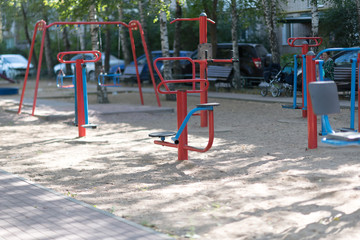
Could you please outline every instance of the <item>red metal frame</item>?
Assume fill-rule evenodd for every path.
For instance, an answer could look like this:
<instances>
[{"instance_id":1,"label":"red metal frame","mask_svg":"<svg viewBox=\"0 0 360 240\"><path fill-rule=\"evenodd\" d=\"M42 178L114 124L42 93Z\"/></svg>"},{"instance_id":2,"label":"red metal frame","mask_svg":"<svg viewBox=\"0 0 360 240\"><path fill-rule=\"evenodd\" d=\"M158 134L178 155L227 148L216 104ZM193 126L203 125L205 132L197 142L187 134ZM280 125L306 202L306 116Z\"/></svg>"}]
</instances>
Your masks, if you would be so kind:
<instances>
[{"instance_id":1,"label":"red metal frame","mask_svg":"<svg viewBox=\"0 0 360 240\"><path fill-rule=\"evenodd\" d=\"M179 129L187 115L187 93L199 93L201 94L207 91L209 84L208 79L195 79L195 61L190 58L186 57L164 57L154 60L154 66L155 70L159 77L161 81L157 87L158 92L162 94L177 94L177 125L178 129ZM188 131L186 126L180 136L178 144L162 141L155 140L154 143L159 145L171 147L178 148L178 160L188 160L188 151L204 152L208 151L211 147L213 142L214 136L214 118L213 111L208 110L202 112L209 112L208 116L209 118L209 138L207 146L203 149L198 148L194 147L188 145ZM164 80L162 75L157 66L157 61L163 61L166 60L188 60L192 65L192 79ZM188 90L172 90L166 85L169 83L175 84L178 83L192 83L192 89ZM200 89L196 89L196 83L200 83ZM163 87L165 90L160 89Z\"/></svg>"},{"instance_id":2,"label":"red metal frame","mask_svg":"<svg viewBox=\"0 0 360 240\"><path fill-rule=\"evenodd\" d=\"M40 49L38 66L36 80L33 104L32 115L34 115L38 90L40 75L43 54L45 35L46 37L46 30L54 25L58 26L59 25L121 25L128 28L131 41L131 46L135 65L137 74L137 79L141 103L144 104L142 93L141 84L136 57L134 40L132 30L139 30L142 42L143 47L147 60L148 65L151 66L151 61L149 55L148 49L146 44L143 30L141 25L139 21L135 20L130 21L129 24L117 21L107 22L55 22L48 25L46 23L44 20L39 20L35 25L32 41L29 54L28 63L24 79L23 87L18 110L18 114L22 113L21 112L24 96L26 88L33 51L38 30L39 31L43 31ZM156 84L152 69L153 68L149 67L150 74L154 89L157 100L158 106L161 107L159 96L156 90Z\"/></svg>"},{"instance_id":3,"label":"red metal frame","mask_svg":"<svg viewBox=\"0 0 360 240\"><path fill-rule=\"evenodd\" d=\"M57 58L61 63L75 63L76 73L76 83L77 107L77 111L78 121L77 119L79 137L85 137L86 135L86 130L83 126L85 123L86 125L85 116L84 90L83 82L82 65L83 63L92 62L96 62L100 60L101 58L101 52L97 51L69 51L65 52L62 52L58 53ZM65 55L74 54L85 54L87 53L91 53L93 54L95 58L91 60L78 59L74 61L66 60L62 59Z\"/></svg>"},{"instance_id":4,"label":"red metal frame","mask_svg":"<svg viewBox=\"0 0 360 240\"><path fill-rule=\"evenodd\" d=\"M307 96L308 120L308 147L309 149L313 149L317 148L317 118L313 111L311 99L309 92L309 88L307 86ZM316 67L315 62L313 59L315 55L316 54L307 54L306 57L306 69L307 85L312 82L316 81Z\"/></svg>"},{"instance_id":5,"label":"red metal frame","mask_svg":"<svg viewBox=\"0 0 360 240\"><path fill-rule=\"evenodd\" d=\"M302 55L306 55L309 50L309 47L316 47L320 46L323 40L321 37L291 37L293 38L288 38L287 42L289 46L294 47L301 47L302 49ZM307 110L304 110L304 84L302 84L302 117L305 118L307 117ZM303 43L299 44L295 44L296 40L297 42L299 40L312 40L316 43L314 44ZM304 74L302 74L302 83L304 83ZM302 67L303 73L304 71L304 67Z\"/></svg>"},{"instance_id":6,"label":"red metal frame","mask_svg":"<svg viewBox=\"0 0 360 240\"><path fill-rule=\"evenodd\" d=\"M214 20L209 19L205 13L203 13L197 18L186 18L176 19L170 22L170 24L171 24L178 21L199 21L199 44L202 44L207 43L207 22L209 22L213 24L215 24ZM206 60L204 61L196 61L199 63L200 69L200 79L205 79L205 72L207 69L207 64ZM207 116L205 111L200 112L201 120L200 126L202 127L206 127L207 125ZM207 91L205 91L200 94L200 103L207 103L208 101L208 96ZM204 83L200 83L200 89L205 88Z\"/></svg>"}]
</instances>

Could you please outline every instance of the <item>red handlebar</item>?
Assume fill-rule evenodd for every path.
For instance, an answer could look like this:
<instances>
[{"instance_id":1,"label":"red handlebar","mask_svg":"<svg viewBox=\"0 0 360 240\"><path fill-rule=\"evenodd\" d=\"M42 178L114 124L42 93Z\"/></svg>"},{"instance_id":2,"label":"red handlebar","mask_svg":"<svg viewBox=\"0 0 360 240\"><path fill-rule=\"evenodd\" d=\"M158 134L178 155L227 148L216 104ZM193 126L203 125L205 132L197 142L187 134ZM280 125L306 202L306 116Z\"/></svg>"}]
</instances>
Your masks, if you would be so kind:
<instances>
[{"instance_id":1,"label":"red handlebar","mask_svg":"<svg viewBox=\"0 0 360 240\"><path fill-rule=\"evenodd\" d=\"M66 55L75 54L83 54L90 53L94 55L95 59L89 60L83 60L83 62L96 62L100 60L101 58L101 52L99 51L93 50L91 51L70 51L62 52L58 53L57 58L59 62L64 63L76 63L76 60L65 60L62 58Z\"/></svg>"},{"instance_id":2,"label":"red handlebar","mask_svg":"<svg viewBox=\"0 0 360 240\"><path fill-rule=\"evenodd\" d=\"M321 37L291 37L293 38L288 38L287 42L289 46L294 47L301 47L305 44L297 45L295 45L295 41L298 40L314 40L315 42L315 44L309 44L308 47L316 47L320 46L323 40Z\"/></svg>"},{"instance_id":3,"label":"red handlebar","mask_svg":"<svg viewBox=\"0 0 360 240\"><path fill-rule=\"evenodd\" d=\"M199 18L179 18L177 19L176 19L170 22L170 24L171 24L178 21L198 21L201 19ZM215 24L215 21L214 21L209 18L207 18L207 21L213 24Z\"/></svg>"},{"instance_id":4,"label":"red handlebar","mask_svg":"<svg viewBox=\"0 0 360 240\"><path fill-rule=\"evenodd\" d=\"M193 83L193 87L191 90L187 90L188 93L199 93L203 92L207 90L209 86L208 81L205 79L196 79L195 76L195 61L192 59L188 57L160 57L155 60L153 64L155 70L159 77L161 81L157 88L159 93L166 94L174 94L177 92L175 91L171 91L167 84L174 83ZM159 61L163 61L166 60L171 60L169 61L178 60L185 60L189 61L192 65L192 79L186 79L168 80L164 80L164 79L162 75L157 66L157 62ZM201 82L205 82L205 88L199 90L195 89L196 84L194 83L199 83ZM159 90L162 85L167 90L165 91Z\"/></svg>"}]
</instances>

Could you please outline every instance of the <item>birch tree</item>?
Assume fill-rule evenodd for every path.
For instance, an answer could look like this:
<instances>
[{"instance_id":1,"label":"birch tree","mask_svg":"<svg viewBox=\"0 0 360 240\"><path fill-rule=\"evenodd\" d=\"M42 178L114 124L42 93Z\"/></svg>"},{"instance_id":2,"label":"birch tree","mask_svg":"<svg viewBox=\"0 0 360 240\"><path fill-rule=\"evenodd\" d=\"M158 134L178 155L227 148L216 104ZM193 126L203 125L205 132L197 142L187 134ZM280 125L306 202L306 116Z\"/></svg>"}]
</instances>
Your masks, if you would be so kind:
<instances>
[{"instance_id":1,"label":"birch tree","mask_svg":"<svg viewBox=\"0 0 360 240\"><path fill-rule=\"evenodd\" d=\"M174 52L173 56L175 57L179 57L180 55L181 46L180 42L181 36L181 21L177 21L176 23L175 21L175 28L174 35L173 48ZM176 0L175 18L181 18L182 16L182 8L180 0ZM173 72L175 76L179 76L181 73L181 68L180 63L179 61L175 61L173 64Z\"/></svg>"},{"instance_id":2,"label":"birch tree","mask_svg":"<svg viewBox=\"0 0 360 240\"><path fill-rule=\"evenodd\" d=\"M276 25L277 5L277 1L275 0L261 0L262 8L264 12L265 22L266 24L269 37L271 51L272 55L272 59L273 63L278 64L280 64L280 54L278 40L276 30Z\"/></svg>"},{"instance_id":3,"label":"birch tree","mask_svg":"<svg viewBox=\"0 0 360 240\"><path fill-rule=\"evenodd\" d=\"M231 11L231 19L232 25L231 30L232 38L233 58L235 59L239 59L238 34L238 30L237 32L238 26L238 15L237 4L237 0L231 0L231 5L230 3ZM234 70L233 81L233 86L240 86L245 85L240 82L241 77L240 70L240 61L237 61L233 63ZM234 84L234 82L235 82L240 84Z\"/></svg>"},{"instance_id":4,"label":"birch tree","mask_svg":"<svg viewBox=\"0 0 360 240\"><path fill-rule=\"evenodd\" d=\"M126 65L130 64L131 60L131 55L129 46L129 42L127 41L128 37L129 36L126 36L125 28L122 26L120 26L119 34L120 36L120 43L122 47L123 58L125 62L125 66ZM124 22L123 4L123 2L121 2L116 6L118 7L119 21Z\"/></svg>"},{"instance_id":5,"label":"birch tree","mask_svg":"<svg viewBox=\"0 0 360 240\"><path fill-rule=\"evenodd\" d=\"M311 14L312 18L311 23L311 33L312 37L318 37L319 27L319 16L318 5L317 0L312 0L310 1L311 9Z\"/></svg>"},{"instance_id":6,"label":"birch tree","mask_svg":"<svg viewBox=\"0 0 360 240\"><path fill-rule=\"evenodd\" d=\"M99 26L97 25L90 25L91 40L92 50L99 50L99 45L98 36ZM98 85L97 86L97 102L100 103L109 103L106 87L102 87ZM97 18L96 7L93 3L89 9L89 20L92 22L97 22ZM95 67L94 80L96 80L97 79L101 69L102 65L102 61L101 60L95 63Z\"/></svg>"}]
</instances>

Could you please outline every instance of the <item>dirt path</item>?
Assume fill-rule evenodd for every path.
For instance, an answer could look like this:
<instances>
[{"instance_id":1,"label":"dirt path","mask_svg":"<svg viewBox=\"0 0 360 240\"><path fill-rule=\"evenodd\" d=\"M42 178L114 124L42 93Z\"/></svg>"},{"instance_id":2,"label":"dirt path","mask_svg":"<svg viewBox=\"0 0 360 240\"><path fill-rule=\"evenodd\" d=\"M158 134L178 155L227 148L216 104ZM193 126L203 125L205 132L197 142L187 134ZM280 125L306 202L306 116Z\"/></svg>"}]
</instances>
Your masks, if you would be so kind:
<instances>
[{"instance_id":1,"label":"dirt path","mask_svg":"<svg viewBox=\"0 0 360 240\"><path fill-rule=\"evenodd\" d=\"M306 120L301 118L300 112L281 108L281 104L260 103L243 101L210 99L221 104L215 111L215 141L211 150L203 154L190 151L188 161L178 162L176 150L154 144L148 134L156 131L176 129L176 113L134 113L111 115L92 116L91 121L100 125L97 130L87 130L87 142L76 140L77 128L70 126L73 119L53 119L49 121L24 114L18 115L3 110L14 105L0 97L1 108L0 119L1 142L0 149L0 168L130 220L169 234L178 239L336 239L360 239L360 185L359 160L360 147L335 148L322 145L316 150L307 150L307 137ZM199 127L199 121L195 118L189 122L189 143L194 146L205 146L208 133ZM119 93L110 97L111 103L138 104L139 100L137 93ZM331 118L334 128L349 125L349 110L343 110L341 115ZM156 106L154 95L145 94L145 102ZM39 93L50 96L53 90L48 90L45 83ZM189 97L189 106L193 106L200 100L196 97ZM175 108L175 102L165 102L162 95L163 105Z\"/></svg>"}]
</instances>

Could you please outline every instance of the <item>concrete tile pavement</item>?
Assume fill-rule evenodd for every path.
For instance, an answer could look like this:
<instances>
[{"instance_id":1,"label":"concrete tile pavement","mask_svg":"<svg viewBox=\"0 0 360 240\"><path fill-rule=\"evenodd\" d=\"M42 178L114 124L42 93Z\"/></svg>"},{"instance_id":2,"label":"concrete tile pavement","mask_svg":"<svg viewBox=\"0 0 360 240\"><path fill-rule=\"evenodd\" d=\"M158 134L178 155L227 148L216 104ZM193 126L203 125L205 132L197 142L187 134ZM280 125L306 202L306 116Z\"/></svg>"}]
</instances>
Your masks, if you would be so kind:
<instances>
[{"instance_id":1,"label":"concrete tile pavement","mask_svg":"<svg viewBox=\"0 0 360 240\"><path fill-rule=\"evenodd\" d=\"M118 217L76 200L62 195L9 173L0 170L0 240L38 240L61 239L68 240L73 239L100 240L126 240L130 239L139 240L158 240L173 239L165 235Z\"/></svg>"}]
</instances>

